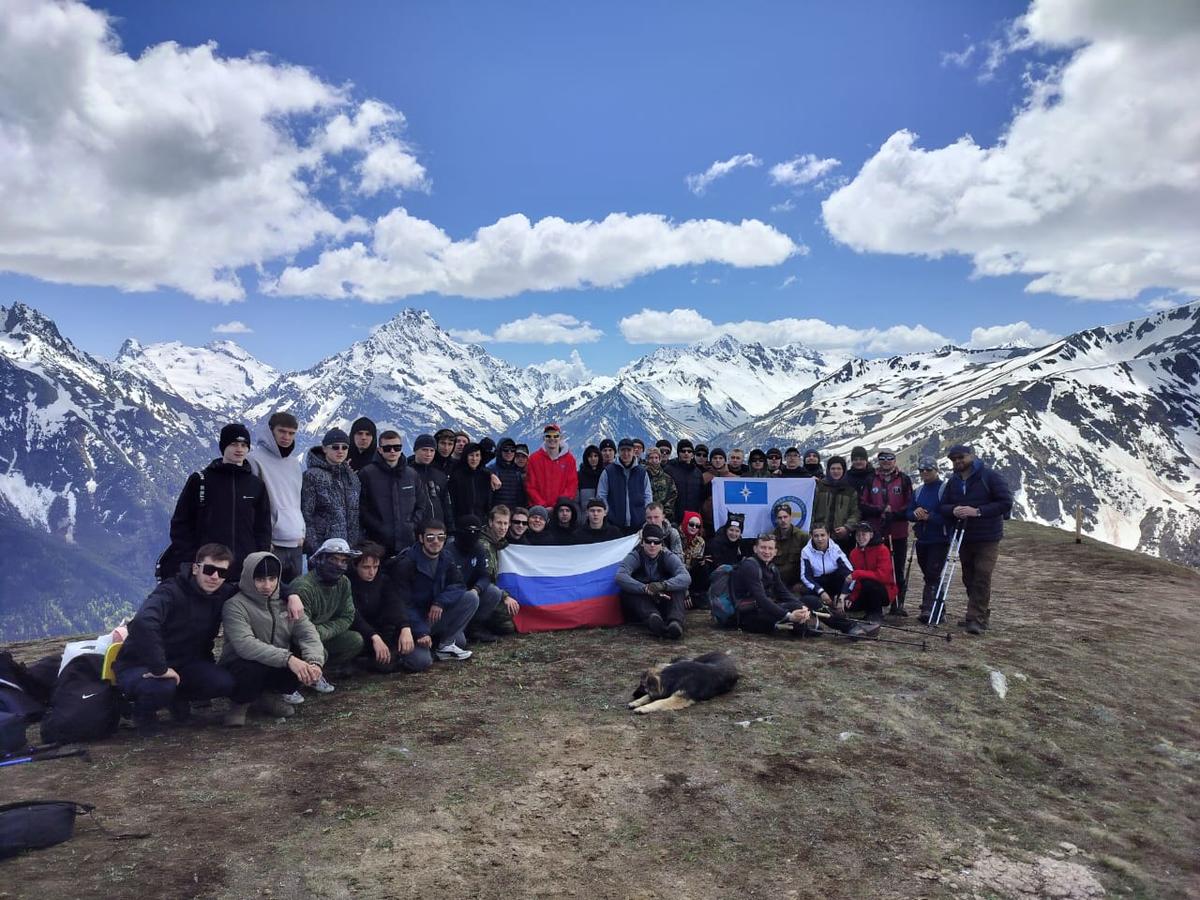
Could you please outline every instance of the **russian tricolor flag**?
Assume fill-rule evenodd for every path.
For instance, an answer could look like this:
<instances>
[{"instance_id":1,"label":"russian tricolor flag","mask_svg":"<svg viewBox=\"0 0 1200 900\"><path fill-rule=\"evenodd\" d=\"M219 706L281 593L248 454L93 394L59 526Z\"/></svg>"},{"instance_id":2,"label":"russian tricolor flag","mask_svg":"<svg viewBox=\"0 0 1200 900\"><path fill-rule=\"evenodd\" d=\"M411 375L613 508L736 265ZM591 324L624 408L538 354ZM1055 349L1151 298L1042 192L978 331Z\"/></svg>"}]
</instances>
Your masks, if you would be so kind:
<instances>
[{"instance_id":1,"label":"russian tricolor flag","mask_svg":"<svg viewBox=\"0 0 1200 900\"><path fill-rule=\"evenodd\" d=\"M573 546L539 546L511 545L500 551L496 583L519 601L520 609L514 620L517 630L523 633L584 627L622 625L623 620L615 574L621 561L638 543L638 534L597 544Z\"/></svg>"}]
</instances>

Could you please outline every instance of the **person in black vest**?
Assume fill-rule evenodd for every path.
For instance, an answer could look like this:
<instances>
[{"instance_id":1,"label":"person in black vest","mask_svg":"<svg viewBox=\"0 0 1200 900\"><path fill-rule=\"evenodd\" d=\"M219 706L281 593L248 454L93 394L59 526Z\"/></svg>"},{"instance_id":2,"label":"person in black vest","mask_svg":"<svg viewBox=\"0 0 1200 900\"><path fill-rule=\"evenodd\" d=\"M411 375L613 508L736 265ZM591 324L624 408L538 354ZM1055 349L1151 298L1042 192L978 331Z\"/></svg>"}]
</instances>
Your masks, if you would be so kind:
<instances>
[{"instance_id":1,"label":"person in black vest","mask_svg":"<svg viewBox=\"0 0 1200 900\"><path fill-rule=\"evenodd\" d=\"M386 430L380 435L377 458L359 471L360 491L360 516L365 539L383 546L385 552L384 561L411 546L416 541L416 530L423 521L431 517L431 508L423 480L406 465L401 436L395 430Z\"/></svg>"},{"instance_id":2,"label":"person in black vest","mask_svg":"<svg viewBox=\"0 0 1200 900\"><path fill-rule=\"evenodd\" d=\"M698 511L702 508L704 497L704 484L701 470L694 461L694 449L691 440L683 439L677 443L676 450L677 458L664 463L663 467L676 483L677 495L671 518L676 525L681 524L684 512L689 510Z\"/></svg>"},{"instance_id":3,"label":"person in black vest","mask_svg":"<svg viewBox=\"0 0 1200 900\"><path fill-rule=\"evenodd\" d=\"M200 472L190 475L178 499L170 524L171 543L163 560L164 574L176 572L183 565L190 564L200 546L217 543L228 547L233 555L233 572L239 572L242 560L251 552L269 550L272 530L271 505L265 483L255 475L246 461L250 448L250 433L242 423L231 423L222 428L218 444L223 456L214 460Z\"/></svg>"},{"instance_id":4,"label":"person in black vest","mask_svg":"<svg viewBox=\"0 0 1200 900\"><path fill-rule=\"evenodd\" d=\"M592 544L617 539L623 536L622 530L606 520L606 506L605 501L596 496L587 501L585 519L576 531L574 537L574 544Z\"/></svg>"},{"instance_id":5,"label":"person in black vest","mask_svg":"<svg viewBox=\"0 0 1200 900\"><path fill-rule=\"evenodd\" d=\"M364 416L357 419L352 423L350 431L350 446L347 458L347 463L353 471L358 472L376 458L377 425L369 418Z\"/></svg>"},{"instance_id":6,"label":"person in black vest","mask_svg":"<svg viewBox=\"0 0 1200 900\"><path fill-rule=\"evenodd\" d=\"M505 437L498 443L498 455L492 468L500 483L500 487L496 489L492 497L492 505L504 505L511 509L523 505L527 502L524 482L525 471L515 463L516 443L511 437Z\"/></svg>"},{"instance_id":7,"label":"person in black vest","mask_svg":"<svg viewBox=\"0 0 1200 900\"><path fill-rule=\"evenodd\" d=\"M450 500L448 475L435 464L437 445L432 435L421 433L414 442L414 453L408 460L412 469L421 479L429 499L430 517L443 521L451 521L452 506Z\"/></svg>"},{"instance_id":8,"label":"person in black vest","mask_svg":"<svg viewBox=\"0 0 1200 900\"><path fill-rule=\"evenodd\" d=\"M618 446L618 455L616 460L606 467L599 480L596 497L606 502L611 523L621 528L624 534L631 534L639 530L644 523L646 506L653 501L652 485L645 468L634 460L632 439L622 438Z\"/></svg>"},{"instance_id":9,"label":"person in black vest","mask_svg":"<svg viewBox=\"0 0 1200 900\"><path fill-rule=\"evenodd\" d=\"M170 706L173 720L184 721L190 717L190 701L231 696L235 679L214 662L213 651L224 602L237 591L237 579L230 578L232 555L226 546L213 543L199 548L192 563L182 565L175 576L162 582L152 591L128 625L128 635L113 665L119 690L133 703L133 721L139 732L147 733L157 726L157 711Z\"/></svg>"}]
</instances>

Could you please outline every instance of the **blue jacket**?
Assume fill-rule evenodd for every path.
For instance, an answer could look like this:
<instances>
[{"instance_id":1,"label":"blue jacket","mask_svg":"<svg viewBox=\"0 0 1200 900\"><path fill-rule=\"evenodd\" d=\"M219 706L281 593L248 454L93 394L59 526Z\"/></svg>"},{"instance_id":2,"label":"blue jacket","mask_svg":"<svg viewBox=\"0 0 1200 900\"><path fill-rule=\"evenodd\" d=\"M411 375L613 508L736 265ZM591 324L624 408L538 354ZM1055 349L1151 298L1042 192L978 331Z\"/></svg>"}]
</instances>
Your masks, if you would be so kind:
<instances>
[{"instance_id":1,"label":"blue jacket","mask_svg":"<svg viewBox=\"0 0 1200 900\"><path fill-rule=\"evenodd\" d=\"M412 612L412 630L415 638L429 636L428 611L434 603L447 610L461 599L466 590L460 570L449 554L443 551L435 561L425 555L419 542L392 560L389 575L403 602Z\"/></svg>"},{"instance_id":2,"label":"blue jacket","mask_svg":"<svg viewBox=\"0 0 1200 900\"><path fill-rule=\"evenodd\" d=\"M994 470L984 466L980 460L976 460L965 480L957 472L950 476L940 507L941 514L952 529L956 523L953 513L954 507L962 505L977 507L982 515L962 520L964 531L963 543L969 544L999 541L1003 535L1003 519L1010 514L1012 506L1012 493L1004 478Z\"/></svg>"},{"instance_id":3,"label":"blue jacket","mask_svg":"<svg viewBox=\"0 0 1200 900\"><path fill-rule=\"evenodd\" d=\"M946 482L939 480L931 484L922 484L915 492L907 507L906 517L910 521L916 523L914 530L918 544L925 545L949 543L953 527L942 514L940 506L945 492ZM929 518L922 522L916 519L915 512L919 507L929 511Z\"/></svg>"},{"instance_id":4,"label":"blue jacket","mask_svg":"<svg viewBox=\"0 0 1200 900\"><path fill-rule=\"evenodd\" d=\"M652 485L644 467L635 462L627 469L617 460L605 467L598 482L597 496L608 503L608 520L619 527L639 528L644 524L646 506L653 500Z\"/></svg>"}]
</instances>

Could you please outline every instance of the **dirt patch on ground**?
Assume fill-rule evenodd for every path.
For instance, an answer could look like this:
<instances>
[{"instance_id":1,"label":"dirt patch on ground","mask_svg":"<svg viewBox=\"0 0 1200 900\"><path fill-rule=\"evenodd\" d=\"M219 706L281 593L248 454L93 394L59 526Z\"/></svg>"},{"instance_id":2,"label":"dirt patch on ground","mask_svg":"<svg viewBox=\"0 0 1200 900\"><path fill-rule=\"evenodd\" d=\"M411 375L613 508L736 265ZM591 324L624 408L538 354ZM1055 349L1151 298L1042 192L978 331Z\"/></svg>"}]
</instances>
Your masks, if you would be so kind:
<instances>
[{"instance_id":1,"label":"dirt patch on ground","mask_svg":"<svg viewBox=\"0 0 1200 900\"><path fill-rule=\"evenodd\" d=\"M626 629L531 635L484 648L467 664L442 663L423 676L348 679L329 697L313 697L286 723L257 719L238 733L219 728L220 703L192 724L143 742L128 731L92 747L91 758L0 769L2 799L61 798L92 802L108 832L151 831L145 840L114 841L85 817L71 843L0 863L0 897L400 898L419 893L439 897L828 898L900 897L1195 896L1200 890L1197 784L1200 779L1200 660L1195 652L1200 580L1193 572L1037 527L1014 523L1004 544L992 634L917 647L755 637L712 630L693 612L683 647L667 647ZM736 654L743 677L733 694L673 715L634 717L624 707L641 670L650 662L721 648ZM44 642L16 648L28 660L52 648ZM1004 673L1008 692L1002 700L992 687L992 671ZM950 616L962 614L960 587Z\"/></svg>"}]
</instances>

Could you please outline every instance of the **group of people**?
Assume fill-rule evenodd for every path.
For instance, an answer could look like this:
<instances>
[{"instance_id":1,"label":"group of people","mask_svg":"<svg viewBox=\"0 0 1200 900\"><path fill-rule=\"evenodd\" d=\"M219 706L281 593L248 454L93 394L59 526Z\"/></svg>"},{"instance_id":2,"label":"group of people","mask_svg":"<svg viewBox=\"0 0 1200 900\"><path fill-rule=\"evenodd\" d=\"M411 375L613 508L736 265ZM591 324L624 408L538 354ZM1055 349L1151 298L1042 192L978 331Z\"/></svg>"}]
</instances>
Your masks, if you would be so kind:
<instances>
[{"instance_id":1,"label":"group of people","mask_svg":"<svg viewBox=\"0 0 1200 900\"><path fill-rule=\"evenodd\" d=\"M300 423L288 412L275 412L254 439L242 423L225 425L217 442L222 456L187 479L170 522L171 543L160 561L161 581L133 618L114 669L139 729L155 730L162 708L185 720L194 701L229 696L228 725L243 725L251 707L276 718L293 715L306 687L325 694L336 689L330 679L357 669L383 673L423 671L436 660L468 660L474 646L512 635L522 602L497 584L499 553L509 545L579 545L639 534L615 578L626 620L670 641L683 637L686 609L706 606L714 577L724 578L742 630L818 636L826 626L855 638L875 635L885 612L905 617L905 560L909 539L924 581L920 616L927 619L953 534L961 528L960 560L969 603L961 627L982 635L989 625L991 576L1012 496L1004 479L961 443L947 450L954 472L944 481L932 456L918 459L919 487L898 468L894 450L877 450L873 466L865 447L824 461L816 450L711 449L686 439L649 445L630 437L588 446L577 463L556 423L547 424L537 452L507 437L497 442L446 429L417 437L407 457L402 434L360 417L347 432L335 427L302 457L295 444ZM816 478L808 532L796 527L788 504L776 506L772 531L744 536L744 517L734 512L717 528L712 520L714 478ZM217 633L224 628L221 658L213 659Z\"/></svg>"}]
</instances>

